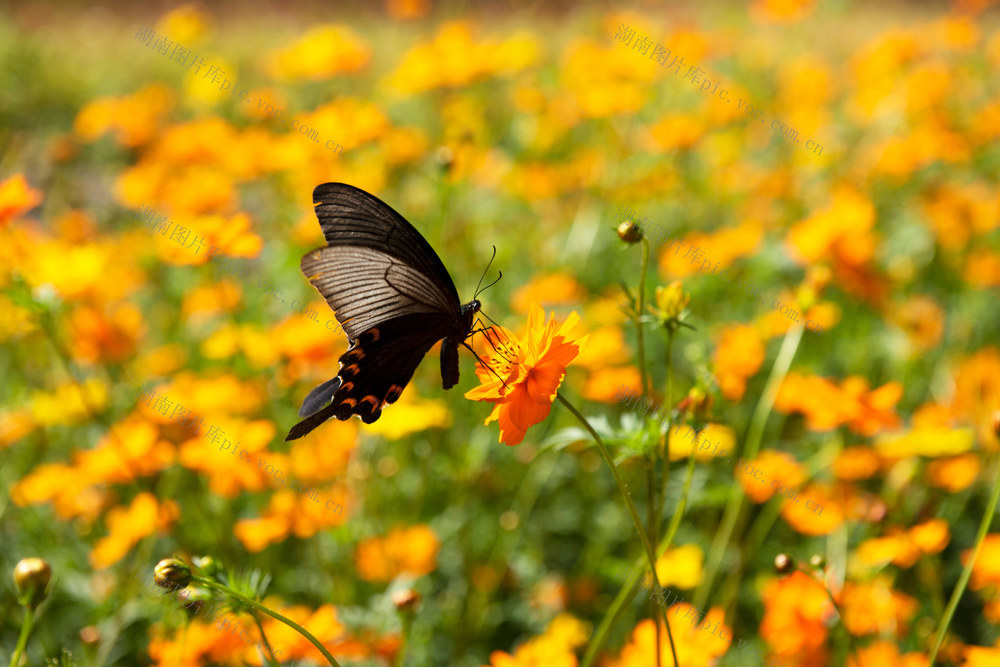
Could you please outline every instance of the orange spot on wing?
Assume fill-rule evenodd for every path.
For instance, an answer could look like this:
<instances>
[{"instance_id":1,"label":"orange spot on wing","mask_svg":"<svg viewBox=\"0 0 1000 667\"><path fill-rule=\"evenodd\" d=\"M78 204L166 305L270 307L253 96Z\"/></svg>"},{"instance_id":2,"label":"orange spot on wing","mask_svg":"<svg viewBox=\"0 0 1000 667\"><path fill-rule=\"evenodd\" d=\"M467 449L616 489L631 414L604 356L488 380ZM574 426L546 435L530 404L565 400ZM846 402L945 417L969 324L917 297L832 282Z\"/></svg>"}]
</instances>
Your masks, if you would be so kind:
<instances>
[{"instance_id":1,"label":"orange spot on wing","mask_svg":"<svg viewBox=\"0 0 1000 667\"><path fill-rule=\"evenodd\" d=\"M360 369L357 363L353 363L341 369L345 372L349 372L353 375L357 375Z\"/></svg>"},{"instance_id":2,"label":"orange spot on wing","mask_svg":"<svg viewBox=\"0 0 1000 667\"><path fill-rule=\"evenodd\" d=\"M352 408L356 406L357 404L357 400L353 398L345 398L341 403L342 405L346 405Z\"/></svg>"},{"instance_id":3,"label":"orange spot on wing","mask_svg":"<svg viewBox=\"0 0 1000 667\"><path fill-rule=\"evenodd\" d=\"M369 395L364 397L361 401L361 403L370 402L374 409L378 405L379 401L374 395Z\"/></svg>"},{"instance_id":4,"label":"orange spot on wing","mask_svg":"<svg viewBox=\"0 0 1000 667\"><path fill-rule=\"evenodd\" d=\"M340 390L343 391L348 391L352 390L354 386L354 382L346 382L341 385ZM353 400L355 399L351 399L349 400Z\"/></svg>"}]
</instances>

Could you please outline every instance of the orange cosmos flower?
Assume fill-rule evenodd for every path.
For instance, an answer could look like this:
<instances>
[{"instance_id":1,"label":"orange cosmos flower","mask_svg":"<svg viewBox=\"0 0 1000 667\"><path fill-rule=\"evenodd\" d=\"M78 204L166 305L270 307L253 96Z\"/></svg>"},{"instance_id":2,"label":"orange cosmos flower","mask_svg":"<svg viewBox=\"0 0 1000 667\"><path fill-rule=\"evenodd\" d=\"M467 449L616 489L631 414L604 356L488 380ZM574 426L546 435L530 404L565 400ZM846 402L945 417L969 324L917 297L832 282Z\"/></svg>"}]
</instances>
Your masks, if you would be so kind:
<instances>
[{"instance_id":1,"label":"orange cosmos flower","mask_svg":"<svg viewBox=\"0 0 1000 667\"><path fill-rule=\"evenodd\" d=\"M505 329L494 355L487 355L487 360L492 372L479 365L476 370L482 384L466 393L466 399L494 402L495 408L484 423L500 420L500 441L514 446L522 441L527 429L545 419L549 413L557 391L565 375L567 365L577 357L588 336L570 340L569 333L579 322L579 316L573 311L557 331L554 317L545 322L545 312L540 305L534 304L529 314L528 331L525 337L519 340Z\"/></svg>"}]
</instances>

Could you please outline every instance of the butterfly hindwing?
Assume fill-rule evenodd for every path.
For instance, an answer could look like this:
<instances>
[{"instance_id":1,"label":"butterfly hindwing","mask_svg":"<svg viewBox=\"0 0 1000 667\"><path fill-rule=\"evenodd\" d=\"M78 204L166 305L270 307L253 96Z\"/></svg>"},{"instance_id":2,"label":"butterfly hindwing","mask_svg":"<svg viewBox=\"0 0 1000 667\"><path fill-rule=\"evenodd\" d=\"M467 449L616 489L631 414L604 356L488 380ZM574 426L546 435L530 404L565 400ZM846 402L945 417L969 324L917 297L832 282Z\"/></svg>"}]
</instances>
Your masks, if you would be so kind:
<instances>
[{"instance_id":1,"label":"butterfly hindwing","mask_svg":"<svg viewBox=\"0 0 1000 667\"><path fill-rule=\"evenodd\" d=\"M440 316L425 314L415 314L396 318L363 332L339 359L341 367L336 378L314 389L303 404L300 416L306 411L306 404L314 397L318 398L335 386L331 403L293 427L286 440L300 437L331 417L345 420L356 414L366 423L371 423L378 419L384 406L397 400L424 356L436 342L447 334L450 321Z\"/></svg>"}]
</instances>

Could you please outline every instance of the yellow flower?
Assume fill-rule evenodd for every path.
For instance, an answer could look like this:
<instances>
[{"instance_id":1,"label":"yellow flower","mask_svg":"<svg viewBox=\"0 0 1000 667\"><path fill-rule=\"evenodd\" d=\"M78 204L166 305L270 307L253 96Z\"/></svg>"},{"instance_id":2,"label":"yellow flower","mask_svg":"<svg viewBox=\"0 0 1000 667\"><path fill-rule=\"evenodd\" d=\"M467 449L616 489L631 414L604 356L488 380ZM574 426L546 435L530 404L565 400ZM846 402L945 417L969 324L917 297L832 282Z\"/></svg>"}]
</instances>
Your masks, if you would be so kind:
<instances>
[{"instance_id":1,"label":"yellow flower","mask_svg":"<svg viewBox=\"0 0 1000 667\"><path fill-rule=\"evenodd\" d=\"M447 428L453 420L446 401L434 399L421 399L417 397L414 389L410 386L401 394L399 399L391 409L385 411L378 421L362 426L365 431L382 435L392 442L410 434L420 432L430 428Z\"/></svg>"},{"instance_id":2,"label":"yellow flower","mask_svg":"<svg viewBox=\"0 0 1000 667\"><path fill-rule=\"evenodd\" d=\"M500 651L491 652L489 667L577 667L578 663L575 655L574 650L586 643L589 634L587 625L569 614L563 613L554 618L541 636L529 640L516 649L513 655Z\"/></svg>"},{"instance_id":3,"label":"yellow flower","mask_svg":"<svg viewBox=\"0 0 1000 667\"><path fill-rule=\"evenodd\" d=\"M797 22L809 14L814 8L815 0L755 0L752 6L752 15L762 22L786 24Z\"/></svg>"},{"instance_id":4,"label":"yellow flower","mask_svg":"<svg viewBox=\"0 0 1000 667\"><path fill-rule=\"evenodd\" d=\"M704 121L700 119L698 115L686 113L669 113L649 128L650 134L656 147L663 152L673 153L679 149L688 149L699 143L704 136L707 129Z\"/></svg>"},{"instance_id":5,"label":"yellow flower","mask_svg":"<svg viewBox=\"0 0 1000 667\"><path fill-rule=\"evenodd\" d=\"M198 322L220 313L231 312L239 305L242 294L242 290L239 284L232 280L223 280L216 284L197 286L185 295L181 308L181 315L184 320Z\"/></svg>"},{"instance_id":6,"label":"yellow flower","mask_svg":"<svg viewBox=\"0 0 1000 667\"><path fill-rule=\"evenodd\" d=\"M156 532L167 530L180 514L177 504L173 500L168 500L161 504L151 493L141 491L127 508L117 507L110 510L107 517L108 535L98 540L90 556L90 564L97 569L104 569L118 562L143 538Z\"/></svg>"},{"instance_id":7,"label":"yellow flower","mask_svg":"<svg viewBox=\"0 0 1000 667\"><path fill-rule=\"evenodd\" d=\"M328 24L312 28L294 43L271 52L266 59L266 67L270 75L281 80L310 79L327 79L343 73L358 72L370 62L372 50L355 32L345 25Z\"/></svg>"},{"instance_id":8,"label":"yellow flower","mask_svg":"<svg viewBox=\"0 0 1000 667\"><path fill-rule=\"evenodd\" d=\"M953 456L970 450L974 444L974 432L968 428L951 429L947 428L922 428L898 434L886 434L877 439L875 446L880 455L890 457L925 456L932 457Z\"/></svg>"},{"instance_id":9,"label":"yellow flower","mask_svg":"<svg viewBox=\"0 0 1000 667\"><path fill-rule=\"evenodd\" d=\"M701 612L685 602L672 605L667 611L679 663L685 667L709 667L717 663L732 641L730 628L724 624L724 611L717 607L710 609L700 624L696 625L692 620L701 616ZM658 622L661 627L658 636L653 620L639 621L617 659L608 659L607 667L646 667L657 664L656 653L660 654L660 663L665 667L674 667L670 643L662 623ZM698 629L708 624L706 630ZM657 646L657 635L661 643Z\"/></svg>"},{"instance_id":10,"label":"yellow flower","mask_svg":"<svg viewBox=\"0 0 1000 667\"><path fill-rule=\"evenodd\" d=\"M703 565L704 555L702 550L697 544L687 544L668 550L657 560L656 569L661 586L666 587L673 586L682 589L693 589L700 583L703 576ZM647 574L647 584L652 586L652 576Z\"/></svg>"},{"instance_id":11,"label":"yellow flower","mask_svg":"<svg viewBox=\"0 0 1000 667\"><path fill-rule=\"evenodd\" d=\"M719 424L709 423L702 428L697 440L697 450L693 430L687 426L677 425L671 428L668 438L668 449L671 462L690 456L694 451L695 460L702 461L710 460L715 457L725 458L735 451L735 432L731 427Z\"/></svg>"},{"instance_id":12,"label":"yellow flower","mask_svg":"<svg viewBox=\"0 0 1000 667\"><path fill-rule=\"evenodd\" d=\"M464 86L478 80L495 74L519 72L531 66L538 60L541 50L538 41L528 32L519 32L503 42L490 40L476 43L473 25L463 21L453 21L443 24L430 43L417 45L407 52L398 68L388 77L387 82L392 89L404 94L414 94L437 88Z\"/></svg>"},{"instance_id":13,"label":"yellow flower","mask_svg":"<svg viewBox=\"0 0 1000 667\"><path fill-rule=\"evenodd\" d=\"M104 408L108 400L108 386L92 377L79 385L74 382L69 382L59 385L53 392L35 391L31 399L31 416L38 424L47 426L57 424L73 424Z\"/></svg>"},{"instance_id":14,"label":"yellow flower","mask_svg":"<svg viewBox=\"0 0 1000 667\"><path fill-rule=\"evenodd\" d=\"M92 142L108 131L115 131L117 142L126 147L133 148L148 143L155 135L163 118L172 108L174 104L172 91L164 84L152 84L131 95L118 98L104 98L89 103L80 110L74 122L74 131L83 141Z\"/></svg>"},{"instance_id":15,"label":"yellow flower","mask_svg":"<svg viewBox=\"0 0 1000 667\"><path fill-rule=\"evenodd\" d=\"M199 39L206 33L208 20L205 14L194 4L184 4L174 9L162 17L157 23L155 28L158 33L166 33L173 40L188 47Z\"/></svg>"}]
</instances>

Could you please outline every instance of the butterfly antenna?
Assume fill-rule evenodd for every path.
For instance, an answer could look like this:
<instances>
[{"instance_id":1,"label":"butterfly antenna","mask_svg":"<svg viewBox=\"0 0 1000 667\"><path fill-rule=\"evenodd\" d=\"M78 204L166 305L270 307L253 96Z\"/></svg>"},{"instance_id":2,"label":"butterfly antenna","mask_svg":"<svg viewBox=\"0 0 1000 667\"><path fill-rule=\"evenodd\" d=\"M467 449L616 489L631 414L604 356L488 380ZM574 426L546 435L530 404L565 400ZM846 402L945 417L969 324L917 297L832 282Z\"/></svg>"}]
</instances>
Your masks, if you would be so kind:
<instances>
[{"instance_id":1,"label":"butterfly antenna","mask_svg":"<svg viewBox=\"0 0 1000 667\"><path fill-rule=\"evenodd\" d=\"M481 290L480 289L481 284L493 261L496 255L497 250L494 244L493 248L493 252L490 260L487 266L482 275L475 292L474 299L483 291L487 289L498 282L502 276L502 272L497 272L500 274L497 280L492 283Z\"/></svg>"}]
</instances>

